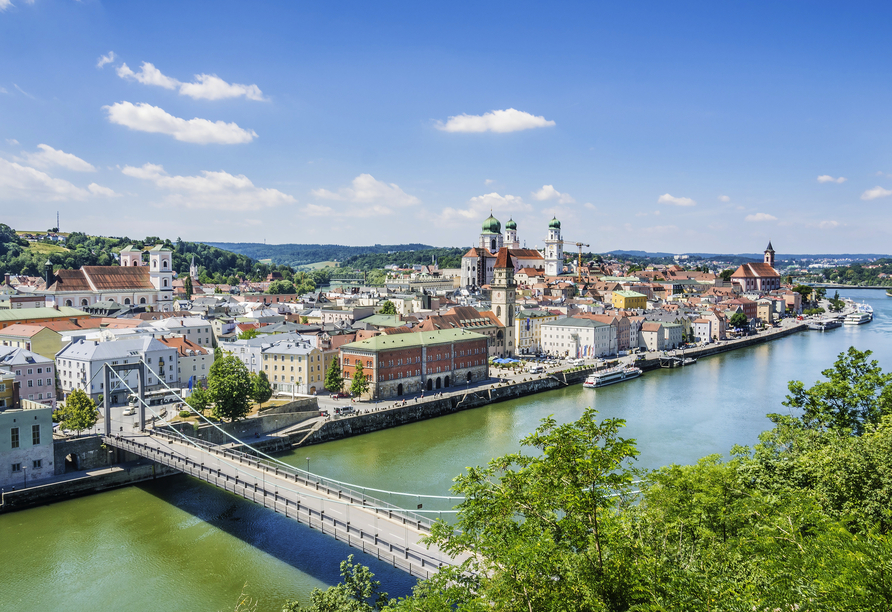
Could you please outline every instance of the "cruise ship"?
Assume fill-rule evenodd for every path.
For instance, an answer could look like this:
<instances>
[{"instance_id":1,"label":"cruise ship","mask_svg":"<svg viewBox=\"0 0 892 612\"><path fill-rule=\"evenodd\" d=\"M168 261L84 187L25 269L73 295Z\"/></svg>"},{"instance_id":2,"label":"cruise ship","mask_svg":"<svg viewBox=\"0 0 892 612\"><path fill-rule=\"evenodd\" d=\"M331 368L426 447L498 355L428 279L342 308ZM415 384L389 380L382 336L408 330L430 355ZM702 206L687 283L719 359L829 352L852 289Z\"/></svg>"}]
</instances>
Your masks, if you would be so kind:
<instances>
[{"instance_id":1,"label":"cruise ship","mask_svg":"<svg viewBox=\"0 0 892 612\"><path fill-rule=\"evenodd\" d=\"M858 325L867 323L871 321L872 317L871 313L865 312L854 312L847 315L844 320L844 325Z\"/></svg>"},{"instance_id":2,"label":"cruise ship","mask_svg":"<svg viewBox=\"0 0 892 612\"><path fill-rule=\"evenodd\" d=\"M812 321L807 324L808 330L825 331L839 327L843 324L835 318L825 318L823 319L819 319Z\"/></svg>"},{"instance_id":3,"label":"cruise ship","mask_svg":"<svg viewBox=\"0 0 892 612\"><path fill-rule=\"evenodd\" d=\"M624 367L617 367L592 373L588 376L583 384L584 388L596 388L636 378L642 374L642 370L633 366L626 366Z\"/></svg>"}]
</instances>

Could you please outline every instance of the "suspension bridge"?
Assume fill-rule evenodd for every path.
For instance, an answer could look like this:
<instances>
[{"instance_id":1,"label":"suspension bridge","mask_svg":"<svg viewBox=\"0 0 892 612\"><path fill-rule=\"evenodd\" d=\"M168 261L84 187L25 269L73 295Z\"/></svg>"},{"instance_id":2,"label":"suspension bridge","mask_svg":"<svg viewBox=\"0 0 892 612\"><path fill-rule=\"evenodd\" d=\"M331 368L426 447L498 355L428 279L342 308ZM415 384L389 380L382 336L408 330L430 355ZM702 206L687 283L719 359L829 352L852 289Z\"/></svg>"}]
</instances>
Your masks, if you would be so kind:
<instances>
[{"instance_id":1,"label":"suspension bridge","mask_svg":"<svg viewBox=\"0 0 892 612\"><path fill-rule=\"evenodd\" d=\"M368 495L370 491L411 498L458 499L453 497L382 491L325 478L289 465L258 451L252 454L224 446L210 444L188 436L174 428L163 429L168 424L145 400L145 382L149 374L164 382L143 360L136 363L104 366L104 425L103 442L109 446L175 469L284 515L334 538L416 577L427 579L444 566L460 563L463 559L453 559L434 545L428 546L420 540L429 534L433 519L418 512L403 508ZM128 389L133 397L139 398L138 423L127 423L114 419L109 400L109 390L123 387ZM138 380L136 392L120 374L135 370ZM226 433L241 449L251 446ZM146 425L146 409L153 414L152 424ZM454 512L432 510L433 517Z\"/></svg>"}]
</instances>

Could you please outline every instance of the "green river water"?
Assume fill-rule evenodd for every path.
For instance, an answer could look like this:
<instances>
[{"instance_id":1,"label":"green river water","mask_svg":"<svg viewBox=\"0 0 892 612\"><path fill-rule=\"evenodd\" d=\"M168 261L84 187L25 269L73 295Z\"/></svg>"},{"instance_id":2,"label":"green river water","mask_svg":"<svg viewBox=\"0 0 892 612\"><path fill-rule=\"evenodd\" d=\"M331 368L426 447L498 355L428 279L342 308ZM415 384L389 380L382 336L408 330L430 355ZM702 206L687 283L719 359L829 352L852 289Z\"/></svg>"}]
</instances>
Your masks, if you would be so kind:
<instances>
[{"instance_id":1,"label":"green river water","mask_svg":"<svg viewBox=\"0 0 892 612\"><path fill-rule=\"evenodd\" d=\"M371 567L391 595L407 594L415 580L315 531L189 477L177 476L141 485L0 516L0 556L5 564L0 583L0 610L166 610L203 611L232 610L243 591L259 601L258 611L278 611L286 597L307 601L310 591L338 582L338 563L352 553ZM486 463L492 457L519 449L518 440L535 428L541 418L553 414L561 422L577 419L586 406L596 406L601 416L627 419L624 435L638 440L641 467L692 462L709 453L726 453L735 444L752 444L769 423L764 414L781 411L787 380L800 379L810 385L848 346L872 350L886 372L892 370L892 300L881 291L844 291L842 295L872 304L876 319L864 326L846 326L826 333L804 332L773 342L704 359L690 368L649 372L637 380L592 391L579 385L362 436L302 449L282 459L304 469L309 458L311 470L325 476L381 489L447 495L452 478L468 466ZM387 497L406 506L440 507L425 499Z\"/></svg>"}]
</instances>

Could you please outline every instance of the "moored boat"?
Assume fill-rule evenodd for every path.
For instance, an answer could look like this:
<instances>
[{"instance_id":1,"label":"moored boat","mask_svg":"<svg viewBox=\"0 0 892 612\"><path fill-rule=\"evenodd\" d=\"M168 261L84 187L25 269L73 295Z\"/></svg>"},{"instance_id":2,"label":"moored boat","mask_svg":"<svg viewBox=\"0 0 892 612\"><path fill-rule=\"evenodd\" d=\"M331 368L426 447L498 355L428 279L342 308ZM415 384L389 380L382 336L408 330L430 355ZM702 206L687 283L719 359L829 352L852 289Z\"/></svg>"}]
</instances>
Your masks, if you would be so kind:
<instances>
[{"instance_id":1,"label":"moored boat","mask_svg":"<svg viewBox=\"0 0 892 612\"><path fill-rule=\"evenodd\" d=\"M839 327L841 327L842 323L834 318L826 318L822 319L818 319L808 323L807 327L811 330L825 331Z\"/></svg>"},{"instance_id":2,"label":"moored boat","mask_svg":"<svg viewBox=\"0 0 892 612\"><path fill-rule=\"evenodd\" d=\"M847 315L844 321L845 325L859 325L867 323L871 321L872 317L871 313L865 312L854 312Z\"/></svg>"},{"instance_id":3,"label":"moored boat","mask_svg":"<svg viewBox=\"0 0 892 612\"><path fill-rule=\"evenodd\" d=\"M597 371L589 375L583 384L584 388L595 388L617 383L639 377L642 373L642 370L633 366L626 366L624 367L617 367L605 370Z\"/></svg>"}]
</instances>

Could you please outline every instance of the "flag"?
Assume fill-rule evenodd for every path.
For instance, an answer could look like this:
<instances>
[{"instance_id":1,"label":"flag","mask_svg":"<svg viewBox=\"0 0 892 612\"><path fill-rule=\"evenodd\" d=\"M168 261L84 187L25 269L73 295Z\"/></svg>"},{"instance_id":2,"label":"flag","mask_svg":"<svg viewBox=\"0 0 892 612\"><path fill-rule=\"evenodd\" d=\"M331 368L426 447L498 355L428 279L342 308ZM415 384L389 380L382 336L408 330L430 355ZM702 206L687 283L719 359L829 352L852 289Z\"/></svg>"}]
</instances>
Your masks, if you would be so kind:
<instances>
[{"instance_id":1,"label":"flag","mask_svg":"<svg viewBox=\"0 0 892 612\"><path fill-rule=\"evenodd\" d=\"M188 387L190 392L192 391L193 387L193 382L194 376L190 376L188 383Z\"/></svg>"},{"instance_id":2,"label":"flag","mask_svg":"<svg viewBox=\"0 0 892 612\"><path fill-rule=\"evenodd\" d=\"M531 320L532 319L528 318L526 320L526 331L529 331L530 329L531 324Z\"/></svg>"}]
</instances>

